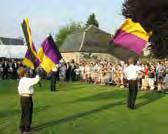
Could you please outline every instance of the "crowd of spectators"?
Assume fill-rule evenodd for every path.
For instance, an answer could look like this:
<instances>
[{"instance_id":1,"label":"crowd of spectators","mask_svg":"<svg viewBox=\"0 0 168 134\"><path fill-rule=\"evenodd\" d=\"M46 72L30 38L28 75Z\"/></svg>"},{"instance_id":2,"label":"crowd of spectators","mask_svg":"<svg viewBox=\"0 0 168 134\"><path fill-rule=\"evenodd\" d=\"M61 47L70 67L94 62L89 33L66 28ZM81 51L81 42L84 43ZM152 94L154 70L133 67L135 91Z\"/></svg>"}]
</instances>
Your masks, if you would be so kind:
<instances>
[{"instance_id":1,"label":"crowd of spectators","mask_svg":"<svg viewBox=\"0 0 168 134\"><path fill-rule=\"evenodd\" d=\"M125 62L121 61L117 62L111 62L104 60L82 59L79 64L78 62L77 64L73 59L71 62L63 63L59 64L57 73L56 73L58 82L59 81L78 81L82 82L89 83L104 85L114 85L121 88L127 87L127 82L124 77L124 69L128 66ZM168 60L163 60L165 61L153 62L141 62L139 61L136 63L139 68L140 71L139 76L139 88L142 90L149 91L147 90L161 92L167 89L168 89ZM18 68L22 65L21 61L12 59L13 60L4 60L0 62L0 75L2 80L7 79L17 79L17 72ZM35 73L35 70L29 69L28 68L28 72L29 76L33 77ZM49 75L46 75L42 78L46 79L50 78L50 73Z\"/></svg>"},{"instance_id":2,"label":"crowd of spectators","mask_svg":"<svg viewBox=\"0 0 168 134\"><path fill-rule=\"evenodd\" d=\"M18 68L22 66L22 62L20 60L16 59L2 59L4 60L0 60L0 79L4 80L9 79L17 79L18 77L17 72Z\"/></svg>"},{"instance_id":3,"label":"crowd of spectators","mask_svg":"<svg viewBox=\"0 0 168 134\"><path fill-rule=\"evenodd\" d=\"M109 61L103 60L84 60L79 63L76 63L73 61L69 63L63 63L59 65L58 73L59 77L60 80L71 81L78 81L96 84L105 85L115 85L121 88L125 87L127 86L127 82L125 79L124 73L124 69L128 66L125 62L121 61L117 63L107 62ZM137 61L137 63L136 63L139 68L139 80L138 78L139 84L139 88L142 90L148 91L148 90L152 91L156 91L160 92L164 90L168 89L168 62L166 59L165 61L153 62L144 62Z\"/></svg>"}]
</instances>

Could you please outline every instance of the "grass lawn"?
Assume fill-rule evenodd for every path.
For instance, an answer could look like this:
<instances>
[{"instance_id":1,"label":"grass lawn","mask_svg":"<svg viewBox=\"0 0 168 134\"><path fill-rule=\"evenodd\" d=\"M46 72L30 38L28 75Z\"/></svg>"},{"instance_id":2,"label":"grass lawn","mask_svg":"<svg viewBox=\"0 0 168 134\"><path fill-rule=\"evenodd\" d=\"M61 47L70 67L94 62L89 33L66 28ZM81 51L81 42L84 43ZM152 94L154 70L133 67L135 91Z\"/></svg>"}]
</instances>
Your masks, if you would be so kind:
<instances>
[{"instance_id":1,"label":"grass lawn","mask_svg":"<svg viewBox=\"0 0 168 134\"><path fill-rule=\"evenodd\" d=\"M57 87L59 90L58 92L54 93L49 92L49 82L44 80L41 88L37 87L35 88L34 103L33 123L32 125L33 129L31 134L168 134L168 96L163 94L153 93L149 93L139 92L137 102L137 109L132 111L126 108L126 99L127 91L124 89L119 89L115 87L109 86L102 86L85 84L77 83L58 83ZM9 81L0 81L0 134L19 134L19 128L18 130L20 116L19 114L20 108L19 97L16 90L17 86L17 82L11 80Z\"/></svg>"}]
</instances>

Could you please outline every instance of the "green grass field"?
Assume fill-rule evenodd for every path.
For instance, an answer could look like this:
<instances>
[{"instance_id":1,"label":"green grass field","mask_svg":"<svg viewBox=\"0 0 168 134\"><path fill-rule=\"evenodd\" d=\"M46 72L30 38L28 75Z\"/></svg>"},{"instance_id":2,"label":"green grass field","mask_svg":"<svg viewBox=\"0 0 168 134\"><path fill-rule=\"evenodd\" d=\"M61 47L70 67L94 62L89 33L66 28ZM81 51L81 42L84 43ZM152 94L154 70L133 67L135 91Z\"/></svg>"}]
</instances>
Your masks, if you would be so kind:
<instances>
[{"instance_id":1,"label":"green grass field","mask_svg":"<svg viewBox=\"0 0 168 134\"><path fill-rule=\"evenodd\" d=\"M49 92L49 82L44 80L42 88L37 87L35 88L34 103L33 123L32 125L33 129L31 134L168 134L168 96L163 94L153 93L149 93L139 92L137 100L137 109L132 111L126 108L126 99L127 91L124 89L119 89L115 87L109 86L102 86L85 84L77 83L58 83L57 87L59 90L58 92L54 93ZM19 128L18 130L20 115L19 117L20 108L19 97L16 90L17 86L17 81L0 81L0 134L19 134Z\"/></svg>"}]
</instances>

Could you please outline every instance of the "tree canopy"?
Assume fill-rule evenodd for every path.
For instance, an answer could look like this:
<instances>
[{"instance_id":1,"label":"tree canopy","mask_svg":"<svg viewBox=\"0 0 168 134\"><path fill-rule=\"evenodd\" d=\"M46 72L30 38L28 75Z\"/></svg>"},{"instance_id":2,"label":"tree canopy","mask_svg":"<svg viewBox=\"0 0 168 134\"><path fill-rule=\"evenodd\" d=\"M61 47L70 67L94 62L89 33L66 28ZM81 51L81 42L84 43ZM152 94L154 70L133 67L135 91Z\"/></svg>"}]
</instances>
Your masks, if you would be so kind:
<instances>
[{"instance_id":1,"label":"tree canopy","mask_svg":"<svg viewBox=\"0 0 168 134\"><path fill-rule=\"evenodd\" d=\"M126 18L130 18L137 22L139 22L148 32L152 31L152 34L151 41L153 45L152 44L152 49L155 55L156 56L163 57L167 57L168 55L168 13L168 1L166 0L125 0L125 2L123 4L122 13Z\"/></svg>"},{"instance_id":2,"label":"tree canopy","mask_svg":"<svg viewBox=\"0 0 168 134\"><path fill-rule=\"evenodd\" d=\"M65 39L66 39L68 35L78 30L82 29L82 27L81 23L77 22L71 22L71 23L64 26L60 28L60 29L56 35L55 37L56 43L58 47L59 49L60 47L63 43Z\"/></svg>"},{"instance_id":3,"label":"tree canopy","mask_svg":"<svg viewBox=\"0 0 168 134\"><path fill-rule=\"evenodd\" d=\"M93 25L97 27L99 27L99 23L96 18L96 15L94 13L90 15L86 23L86 26Z\"/></svg>"}]
</instances>

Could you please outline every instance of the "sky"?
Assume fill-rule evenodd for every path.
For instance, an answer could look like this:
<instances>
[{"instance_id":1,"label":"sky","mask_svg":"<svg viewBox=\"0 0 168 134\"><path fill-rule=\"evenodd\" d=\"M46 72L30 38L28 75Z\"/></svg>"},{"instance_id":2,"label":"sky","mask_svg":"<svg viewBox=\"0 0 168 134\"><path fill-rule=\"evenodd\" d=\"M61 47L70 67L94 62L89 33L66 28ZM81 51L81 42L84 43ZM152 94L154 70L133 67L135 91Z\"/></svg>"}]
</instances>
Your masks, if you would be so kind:
<instances>
[{"instance_id":1,"label":"sky","mask_svg":"<svg viewBox=\"0 0 168 134\"><path fill-rule=\"evenodd\" d=\"M59 29L63 26L70 23L72 21L80 22L83 24L85 24L89 15L95 13L98 21L99 21L100 28L112 34L117 30L121 24L123 20L123 16L121 14L121 8L123 0L0 0L0 13L1 11L0 18L0 37L23 37L23 35L21 27L21 23L25 17L29 18L31 30L32 31L33 39L35 42L39 43L50 33L53 35L58 32Z\"/></svg>"}]
</instances>

